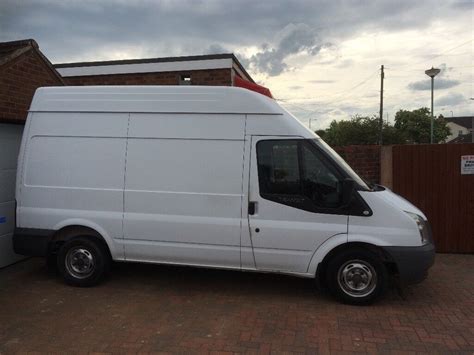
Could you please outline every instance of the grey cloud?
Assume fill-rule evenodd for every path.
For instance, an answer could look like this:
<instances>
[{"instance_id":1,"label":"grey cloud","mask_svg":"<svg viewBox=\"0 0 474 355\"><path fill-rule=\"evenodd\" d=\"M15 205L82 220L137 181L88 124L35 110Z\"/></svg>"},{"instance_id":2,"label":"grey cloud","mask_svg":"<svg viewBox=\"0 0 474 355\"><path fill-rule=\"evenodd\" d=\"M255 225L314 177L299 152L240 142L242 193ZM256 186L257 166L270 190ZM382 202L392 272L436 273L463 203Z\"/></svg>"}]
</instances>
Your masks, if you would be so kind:
<instances>
[{"instance_id":1,"label":"grey cloud","mask_svg":"<svg viewBox=\"0 0 474 355\"><path fill-rule=\"evenodd\" d=\"M441 97L434 102L438 106L453 106L467 101L463 94L457 93L450 93L446 95Z\"/></svg>"},{"instance_id":2,"label":"grey cloud","mask_svg":"<svg viewBox=\"0 0 474 355\"><path fill-rule=\"evenodd\" d=\"M438 78L440 79L435 79L434 84L434 88L437 89L445 89L454 87L460 84L460 81L456 80ZM415 91L431 90L431 82L429 78L427 76L427 79L414 82L408 84L408 88Z\"/></svg>"},{"instance_id":3,"label":"grey cloud","mask_svg":"<svg viewBox=\"0 0 474 355\"><path fill-rule=\"evenodd\" d=\"M366 98L370 98L379 97L379 94L377 93L366 93L368 94L364 94L363 97Z\"/></svg>"},{"instance_id":4,"label":"grey cloud","mask_svg":"<svg viewBox=\"0 0 474 355\"><path fill-rule=\"evenodd\" d=\"M352 66L354 63L355 62L351 59L348 59L344 60L340 63L335 66L338 68L346 68Z\"/></svg>"},{"instance_id":5,"label":"grey cloud","mask_svg":"<svg viewBox=\"0 0 474 355\"><path fill-rule=\"evenodd\" d=\"M452 67L447 67L445 63L443 63L437 66L441 71L435 78L434 83L434 89L446 89L454 87L462 83L458 80L449 79L449 74L452 70ZM417 91L431 90L431 81L427 75L426 79L417 81L416 82L412 82L408 84L408 88L412 90Z\"/></svg>"},{"instance_id":6,"label":"grey cloud","mask_svg":"<svg viewBox=\"0 0 474 355\"><path fill-rule=\"evenodd\" d=\"M245 68L249 68L250 64L250 59L245 56L240 54L237 52L233 54L235 54L237 58L244 67Z\"/></svg>"},{"instance_id":7,"label":"grey cloud","mask_svg":"<svg viewBox=\"0 0 474 355\"><path fill-rule=\"evenodd\" d=\"M471 11L474 7L474 3L471 1L473 0L465 0L461 1L456 1L453 3L453 7L458 7L467 10L471 9Z\"/></svg>"},{"instance_id":8,"label":"grey cloud","mask_svg":"<svg viewBox=\"0 0 474 355\"><path fill-rule=\"evenodd\" d=\"M303 52L313 56L317 54L324 45L319 38L313 29L307 25L302 23L296 24L291 23L281 30L277 35L276 45L270 49L269 44L264 44L261 51L249 58L250 66L259 72L274 76L279 75L289 67L284 60L291 55Z\"/></svg>"},{"instance_id":9,"label":"grey cloud","mask_svg":"<svg viewBox=\"0 0 474 355\"><path fill-rule=\"evenodd\" d=\"M204 53L205 54L216 54L227 53L231 53L232 51L227 49L222 46L218 44L211 44Z\"/></svg>"},{"instance_id":10,"label":"grey cloud","mask_svg":"<svg viewBox=\"0 0 474 355\"><path fill-rule=\"evenodd\" d=\"M316 84L326 84L333 83L336 81L334 80L312 80L308 81L308 82Z\"/></svg>"},{"instance_id":11,"label":"grey cloud","mask_svg":"<svg viewBox=\"0 0 474 355\"><path fill-rule=\"evenodd\" d=\"M109 0L98 1L76 0L0 0L0 41L12 40L31 37L36 39L47 56L54 62L70 60L96 60L117 58L114 48L127 48L131 57L138 57L133 53L160 56L202 54L214 44L237 52L242 47L258 46L263 43L272 43L265 48L260 49L253 60L256 68L275 74L288 69L285 61L289 55L305 50L311 55L316 55L323 43L333 43L367 30L399 30L425 26L437 16L456 18L463 9L449 1L440 2L434 7L428 2L415 2L411 0L391 1L378 1L370 5L360 1L313 1L283 0L279 1L263 0L256 2L252 0L193 1ZM317 30L319 37L314 35Z\"/></svg>"},{"instance_id":12,"label":"grey cloud","mask_svg":"<svg viewBox=\"0 0 474 355\"><path fill-rule=\"evenodd\" d=\"M296 85L294 86L289 86L289 89L294 90L299 90L303 88L303 86Z\"/></svg>"}]
</instances>

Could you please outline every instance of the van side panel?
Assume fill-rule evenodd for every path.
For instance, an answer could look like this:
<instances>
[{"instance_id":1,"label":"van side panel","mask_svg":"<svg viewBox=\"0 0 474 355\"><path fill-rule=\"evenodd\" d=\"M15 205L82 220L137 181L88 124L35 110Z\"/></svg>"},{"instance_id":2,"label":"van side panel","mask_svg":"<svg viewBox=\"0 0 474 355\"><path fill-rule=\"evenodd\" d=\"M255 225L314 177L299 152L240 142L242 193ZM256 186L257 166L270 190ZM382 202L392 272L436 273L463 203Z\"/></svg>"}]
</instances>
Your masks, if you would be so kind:
<instances>
[{"instance_id":1,"label":"van side panel","mask_svg":"<svg viewBox=\"0 0 474 355\"><path fill-rule=\"evenodd\" d=\"M246 134L256 136L297 136L310 139L316 138L315 134L301 123L301 122L288 112L284 112L283 114L277 115L259 115L251 114L247 115Z\"/></svg>"},{"instance_id":2,"label":"van side panel","mask_svg":"<svg viewBox=\"0 0 474 355\"><path fill-rule=\"evenodd\" d=\"M173 263L221 267L240 268L240 237L244 136L245 115L175 114L131 114L127 155L125 199L124 237L126 260Z\"/></svg>"},{"instance_id":3,"label":"van side panel","mask_svg":"<svg viewBox=\"0 0 474 355\"><path fill-rule=\"evenodd\" d=\"M103 113L35 113L31 122L26 144L26 150L19 203L17 210L21 216L19 227L52 230L56 230L69 225L76 224L93 227L99 230L108 243L114 258L123 260L123 248L116 249L114 240L122 238L123 196L126 138L129 114Z\"/></svg>"}]
</instances>

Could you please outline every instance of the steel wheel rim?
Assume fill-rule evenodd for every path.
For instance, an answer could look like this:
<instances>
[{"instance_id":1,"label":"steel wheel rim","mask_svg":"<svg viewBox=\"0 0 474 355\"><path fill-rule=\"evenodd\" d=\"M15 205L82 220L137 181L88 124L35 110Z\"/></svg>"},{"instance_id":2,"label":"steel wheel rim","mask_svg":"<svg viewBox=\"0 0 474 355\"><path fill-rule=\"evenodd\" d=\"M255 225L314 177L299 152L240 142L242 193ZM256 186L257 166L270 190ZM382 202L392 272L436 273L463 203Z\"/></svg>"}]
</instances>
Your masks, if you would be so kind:
<instances>
[{"instance_id":1,"label":"steel wheel rim","mask_svg":"<svg viewBox=\"0 0 474 355\"><path fill-rule=\"evenodd\" d=\"M370 295L375 290L377 283L377 275L373 266L368 262L361 260L351 260L344 263L339 269L337 277L338 279L338 283L343 292L352 297L364 297Z\"/></svg>"},{"instance_id":2,"label":"steel wheel rim","mask_svg":"<svg viewBox=\"0 0 474 355\"><path fill-rule=\"evenodd\" d=\"M92 253L88 250L82 247L78 247L70 250L68 252L65 259L65 265L67 270L69 274L79 279L83 279L88 277L94 272L95 268L95 262Z\"/></svg>"}]
</instances>

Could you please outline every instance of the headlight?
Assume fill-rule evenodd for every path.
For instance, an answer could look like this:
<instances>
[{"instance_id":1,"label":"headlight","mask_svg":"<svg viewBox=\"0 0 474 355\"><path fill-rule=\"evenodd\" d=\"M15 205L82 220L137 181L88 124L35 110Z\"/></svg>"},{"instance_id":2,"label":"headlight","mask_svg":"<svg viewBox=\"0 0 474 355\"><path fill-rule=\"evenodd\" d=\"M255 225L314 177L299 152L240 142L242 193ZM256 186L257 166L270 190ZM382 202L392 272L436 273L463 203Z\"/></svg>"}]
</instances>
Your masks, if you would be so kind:
<instances>
[{"instance_id":1,"label":"headlight","mask_svg":"<svg viewBox=\"0 0 474 355\"><path fill-rule=\"evenodd\" d=\"M423 245L429 243L431 240L431 229L428 222L418 215L410 212L405 211L416 223L417 224L421 239L421 241Z\"/></svg>"}]
</instances>

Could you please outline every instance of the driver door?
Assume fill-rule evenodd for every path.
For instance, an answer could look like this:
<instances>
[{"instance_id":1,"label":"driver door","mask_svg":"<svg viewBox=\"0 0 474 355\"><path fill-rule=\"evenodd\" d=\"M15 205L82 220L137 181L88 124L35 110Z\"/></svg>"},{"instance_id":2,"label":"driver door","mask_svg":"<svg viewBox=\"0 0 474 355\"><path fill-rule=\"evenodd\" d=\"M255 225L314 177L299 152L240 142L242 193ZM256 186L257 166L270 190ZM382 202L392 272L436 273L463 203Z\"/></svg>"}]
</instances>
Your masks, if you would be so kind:
<instances>
[{"instance_id":1,"label":"driver door","mask_svg":"<svg viewBox=\"0 0 474 355\"><path fill-rule=\"evenodd\" d=\"M347 211L340 208L342 201L342 177L320 150L308 140L297 137L287 137L251 136L251 145L248 222L257 270L279 271L299 273L306 273L312 257L317 248L325 241L335 235L347 233L348 221Z\"/></svg>"}]
</instances>

